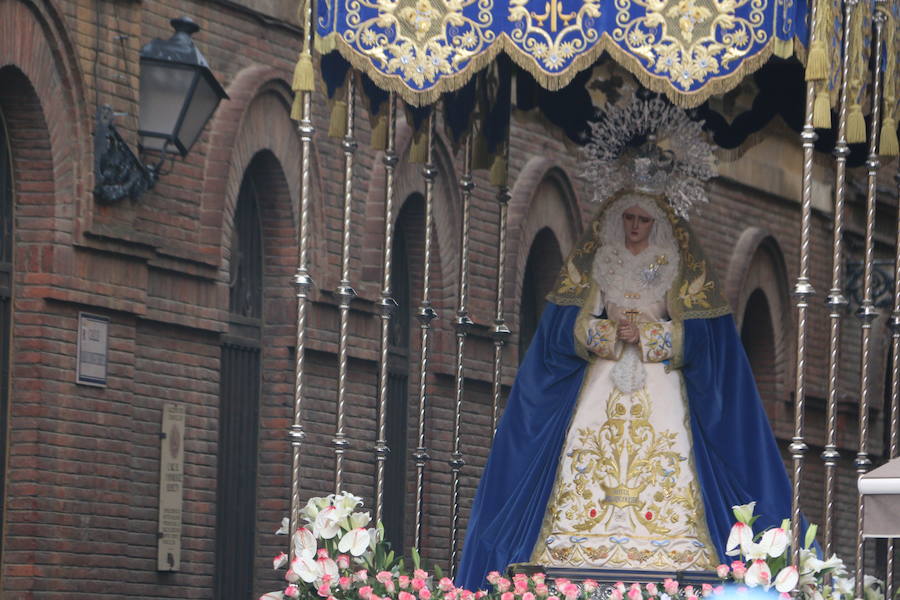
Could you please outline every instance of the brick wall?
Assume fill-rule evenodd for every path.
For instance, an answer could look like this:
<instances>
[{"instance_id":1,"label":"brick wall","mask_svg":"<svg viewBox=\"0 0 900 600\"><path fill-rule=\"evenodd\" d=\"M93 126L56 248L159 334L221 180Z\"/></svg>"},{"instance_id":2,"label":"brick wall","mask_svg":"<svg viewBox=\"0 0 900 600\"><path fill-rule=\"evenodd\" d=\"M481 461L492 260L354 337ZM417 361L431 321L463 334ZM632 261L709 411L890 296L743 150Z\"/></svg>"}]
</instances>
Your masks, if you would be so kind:
<instances>
[{"instance_id":1,"label":"brick wall","mask_svg":"<svg viewBox=\"0 0 900 600\"><path fill-rule=\"evenodd\" d=\"M231 225L240 184L250 164L267 184L260 192L265 261L264 352L257 502L256 592L274 590L280 583L267 561L285 543L271 534L288 511L290 454L286 434L292 415L295 304L291 278L297 263L295 234L300 180L299 138L289 118L289 84L299 37L294 25L265 18L271 3L42 1L0 0L0 64L14 65L0 70L0 107L8 123L14 163L16 230L13 378L1 589L8 598L87 598L103 592L136 598L209 598L213 574L221 335L227 333ZM128 140L135 143L138 48L152 37L169 37L168 18L190 14L204 28L194 38L230 94L186 160L177 160L155 189L136 201L101 207L92 199L92 118L98 102L129 114L116 121ZM311 273L316 282L309 319L301 483L304 498L332 490L338 309L334 291L340 277L343 157L339 144L325 136L328 105L318 94L313 104L317 133L312 160ZM375 425L384 188L381 155L368 149L369 123L362 110L354 183L350 281L359 294L351 309L346 432L352 443L345 460L345 486L373 503ZM747 273L759 247L734 245L750 227L763 231L782 255L781 284L767 291L777 349L764 388L769 416L781 441L792 436L793 308L787 293L797 275L797 199L760 191L750 182L733 177L712 185L712 201L693 221L718 274ZM426 416L426 443L432 460L426 468L422 551L428 559L444 563L449 557L449 493L456 339L452 324L456 308L461 200L457 181L462 165L443 138L438 149L431 301L440 317L434 323ZM576 156L537 122L513 123L505 315L515 330L527 255L537 232L548 225L565 254L590 211ZM477 173L472 203L469 312L477 325L467 341L462 445L467 463L462 475L462 527L489 446L493 344L488 333L494 317L498 204L484 173ZM160 418L165 401L184 403L187 413L182 570L160 574L155 569ZM841 375L841 476L838 540L845 558L852 558L853 478L849 460L856 445L854 405L858 367L858 326L848 318ZM828 343L825 307L817 300L811 309L808 434L811 447L803 505L814 521L819 516L825 356ZM82 309L110 317L110 384L104 389L74 385L77 315ZM830 217L818 212L813 220L812 279L821 299L830 285ZM403 159L397 170L395 219L407 199L425 191L419 168ZM408 228L413 308L421 302L422 224ZM409 449L417 445L419 374L414 367L409 380ZM516 334L504 354L504 384L510 386L517 362ZM415 471L410 457L406 506L414 507ZM873 453L880 453L880 413L873 413ZM410 139L409 128L401 122L397 143L405 157ZM413 322L410 349L413 366L419 355L419 331ZM734 290L739 302L754 292L737 276ZM774 127L771 133L787 148L798 144ZM851 230L859 232L859 204L851 205ZM412 542L414 518L406 518L406 543ZM889 253L892 240L885 232L879 253ZM407 222L422 223L421 211ZM880 379L872 397L881 398Z\"/></svg>"}]
</instances>

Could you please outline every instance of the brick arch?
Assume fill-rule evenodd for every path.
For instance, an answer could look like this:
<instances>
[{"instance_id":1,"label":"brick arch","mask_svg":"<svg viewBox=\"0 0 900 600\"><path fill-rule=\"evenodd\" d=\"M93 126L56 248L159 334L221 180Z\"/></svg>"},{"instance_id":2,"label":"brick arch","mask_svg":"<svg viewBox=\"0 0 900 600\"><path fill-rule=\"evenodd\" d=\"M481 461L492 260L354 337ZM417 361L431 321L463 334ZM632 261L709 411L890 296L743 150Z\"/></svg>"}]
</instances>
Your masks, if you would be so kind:
<instances>
[{"instance_id":1,"label":"brick arch","mask_svg":"<svg viewBox=\"0 0 900 600\"><path fill-rule=\"evenodd\" d=\"M459 234L461 219L461 199L459 194L458 179L448 144L439 133L435 146L435 165L438 171L434 189L434 214L435 252L438 262L431 264L440 271L441 287L432 286L434 293L442 294L438 300L449 310L455 309L459 270ZM383 261L385 180L383 164L384 152L378 152L374 158L370 181L365 200L365 215L363 253L362 287L363 295L375 296L379 294ZM408 162L407 157L412 140L412 128L403 121L398 121L396 145L400 161L395 169L394 196L391 219L395 223L406 200L415 193L425 194L422 165Z\"/></svg>"},{"instance_id":2,"label":"brick arch","mask_svg":"<svg viewBox=\"0 0 900 600\"><path fill-rule=\"evenodd\" d=\"M542 229L549 228L559 245L563 257L567 256L581 232L581 223L578 197L565 170L546 157L536 156L529 160L517 178L512 190L508 218L509 235L507 259L507 314L513 314L512 326L515 336L519 328L519 312L526 265L530 250L535 238Z\"/></svg>"},{"instance_id":3,"label":"brick arch","mask_svg":"<svg viewBox=\"0 0 900 600\"><path fill-rule=\"evenodd\" d=\"M74 47L67 33L64 18L50 0L22 0L17 2L5 2L0 7L0 69L12 68L24 76L37 99L49 142L53 186L52 201L56 217L52 225L58 232L68 236L76 236L88 225L91 205L89 192L93 187L91 134L92 117L85 101L85 84Z\"/></svg>"},{"instance_id":4,"label":"brick arch","mask_svg":"<svg viewBox=\"0 0 900 600\"><path fill-rule=\"evenodd\" d=\"M750 227L740 235L728 267L725 283L726 294L734 310L735 319L739 330L750 324L744 322L746 315L758 315L761 326L771 327L771 336L767 338L773 347L767 350L772 355L771 366L774 372L765 374L766 379L772 379L770 396L783 399L787 398L792 365L789 347L793 328L788 277L783 253L776 239L767 231L758 227Z\"/></svg>"},{"instance_id":5,"label":"brick arch","mask_svg":"<svg viewBox=\"0 0 900 600\"><path fill-rule=\"evenodd\" d=\"M253 158L261 151L270 151L283 171L292 210L288 213L295 228L298 221L296 210L300 200L301 144L294 122L289 117L292 97L287 83L280 79L278 70L259 65L254 65L241 70L226 90L232 100L221 104L210 126L209 148L204 167L204 183L201 213L201 240L206 254L227 271L227 257L232 229L231 224L242 179ZM311 263L323 264L321 244L318 243L316 232L323 229L321 210L315 200L321 187L314 151L311 172L312 191L310 237Z\"/></svg>"}]
</instances>

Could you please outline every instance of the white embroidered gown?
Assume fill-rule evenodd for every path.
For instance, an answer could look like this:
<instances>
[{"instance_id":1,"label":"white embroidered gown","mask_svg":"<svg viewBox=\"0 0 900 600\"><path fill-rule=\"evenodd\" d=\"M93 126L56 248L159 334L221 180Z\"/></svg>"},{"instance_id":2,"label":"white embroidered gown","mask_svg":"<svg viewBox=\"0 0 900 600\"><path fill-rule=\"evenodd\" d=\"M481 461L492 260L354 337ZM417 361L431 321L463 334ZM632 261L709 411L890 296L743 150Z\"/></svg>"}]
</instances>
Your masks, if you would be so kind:
<instances>
[{"instance_id":1,"label":"white embroidered gown","mask_svg":"<svg viewBox=\"0 0 900 600\"><path fill-rule=\"evenodd\" d=\"M560 463L540 534L532 554L532 562L543 566L654 570L708 570L717 564L715 548L711 544L691 449L690 420L680 372L682 341L680 324L667 320L666 295L678 269L678 252L652 246L636 256L625 250L600 248L594 263L594 288L576 323L576 347L590 362L561 453ZM639 324L640 343L630 345L616 340L616 325L626 318Z\"/></svg>"}]
</instances>

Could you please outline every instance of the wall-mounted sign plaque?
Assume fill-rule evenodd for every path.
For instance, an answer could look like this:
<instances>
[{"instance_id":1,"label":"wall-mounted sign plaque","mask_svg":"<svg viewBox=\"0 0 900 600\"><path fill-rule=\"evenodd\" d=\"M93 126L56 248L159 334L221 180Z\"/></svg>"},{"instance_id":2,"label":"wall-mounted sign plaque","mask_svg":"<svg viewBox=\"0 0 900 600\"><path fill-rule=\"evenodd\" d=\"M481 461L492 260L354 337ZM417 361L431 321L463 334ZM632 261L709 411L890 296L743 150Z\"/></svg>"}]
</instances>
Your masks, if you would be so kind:
<instances>
[{"instance_id":1,"label":"wall-mounted sign plaque","mask_svg":"<svg viewBox=\"0 0 900 600\"><path fill-rule=\"evenodd\" d=\"M158 552L157 571L178 571L180 567L183 491L183 450L185 415L184 405L168 403L164 405L161 431L158 534Z\"/></svg>"}]
</instances>

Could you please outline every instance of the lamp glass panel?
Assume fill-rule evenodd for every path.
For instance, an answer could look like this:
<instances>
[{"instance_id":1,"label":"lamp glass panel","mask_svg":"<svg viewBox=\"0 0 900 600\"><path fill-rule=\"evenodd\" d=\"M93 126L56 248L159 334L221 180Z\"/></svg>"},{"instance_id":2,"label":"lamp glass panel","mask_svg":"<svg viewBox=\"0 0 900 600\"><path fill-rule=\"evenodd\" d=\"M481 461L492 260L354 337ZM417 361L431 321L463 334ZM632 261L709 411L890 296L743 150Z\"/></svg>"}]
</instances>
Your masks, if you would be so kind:
<instances>
[{"instance_id":1,"label":"lamp glass panel","mask_svg":"<svg viewBox=\"0 0 900 600\"><path fill-rule=\"evenodd\" d=\"M220 100L219 95L207 78L198 73L198 82L179 131L175 134L185 149L188 152L199 136L207 122L215 110Z\"/></svg>"},{"instance_id":2,"label":"lamp glass panel","mask_svg":"<svg viewBox=\"0 0 900 600\"><path fill-rule=\"evenodd\" d=\"M176 65L145 62L141 65L140 105L140 131L161 134L167 138L174 136L174 130L194 76L194 70ZM145 137L144 148L162 147L156 139Z\"/></svg>"}]
</instances>

